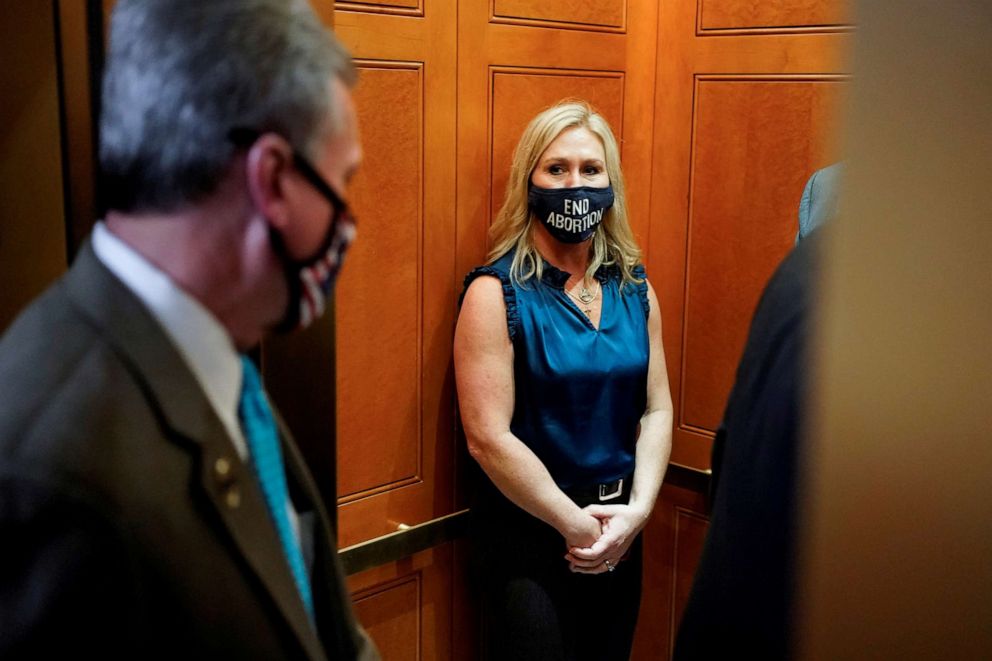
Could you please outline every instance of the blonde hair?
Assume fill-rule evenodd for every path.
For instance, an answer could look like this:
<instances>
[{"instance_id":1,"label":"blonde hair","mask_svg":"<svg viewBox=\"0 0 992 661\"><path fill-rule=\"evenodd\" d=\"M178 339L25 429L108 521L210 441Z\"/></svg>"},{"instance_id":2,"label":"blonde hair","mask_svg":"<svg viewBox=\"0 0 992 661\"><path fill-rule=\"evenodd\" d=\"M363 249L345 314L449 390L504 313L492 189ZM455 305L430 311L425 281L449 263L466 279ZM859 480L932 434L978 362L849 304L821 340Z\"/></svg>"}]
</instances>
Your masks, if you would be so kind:
<instances>
[{"instance_id":1,"label":"blonde hair","mask_svg":"<svg viewBox=\"0 0 992 661\"><path fill-rule=\"evenodd\" d=\"M629 225L626 207L625 190L618 147L608 122L586 102L566 100L544 110L532 119L524 131L514 151L504 202L490 231L491 248L486 261L491 264L511 250L516 250L510 271L511 279L522 283L533 277L542 278L543 262L533 240L534 222L539 222L529 210L528 193L531 175L541 155L562 132L570 128L583 127L598 136L604 148L606 170L614 192L614 203L604 216L602 223L595 229L590 250L590 262L586 275L590 277L602 266L614 266L618 268L625 283L641 283L632 271L640 262L641 254Z\"/></svg>"}]
</instances>

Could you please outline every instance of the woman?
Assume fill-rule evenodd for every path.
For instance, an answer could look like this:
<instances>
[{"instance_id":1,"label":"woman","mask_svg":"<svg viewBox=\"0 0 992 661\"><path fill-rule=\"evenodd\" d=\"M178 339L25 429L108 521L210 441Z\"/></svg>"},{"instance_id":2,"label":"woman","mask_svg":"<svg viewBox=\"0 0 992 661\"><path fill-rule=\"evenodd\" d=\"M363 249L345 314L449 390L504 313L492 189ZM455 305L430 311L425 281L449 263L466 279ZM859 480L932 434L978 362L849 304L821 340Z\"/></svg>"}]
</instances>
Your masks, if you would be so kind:
<instances>
[{"instance_id":1,"label":"woman","mask_svg":"<svg viewBox=\"0 0 992 661\"><path fill-rule=\"evenodd\" d=\"M672 408L662 347L659 305L639 263L640 254L628 225L618 148L607 122L584 103L561 103L538 114L526 128L514 155L505 201L491 232L492 246L487 265L469 273L456 331L454 357L461 414L470 452L486 474L475 507L477 562L484 585L484 643L491 659L628 659L639 607L641 568L639 533L649 518L663 478L671 446Z\"/></svg>"}]
</instances>

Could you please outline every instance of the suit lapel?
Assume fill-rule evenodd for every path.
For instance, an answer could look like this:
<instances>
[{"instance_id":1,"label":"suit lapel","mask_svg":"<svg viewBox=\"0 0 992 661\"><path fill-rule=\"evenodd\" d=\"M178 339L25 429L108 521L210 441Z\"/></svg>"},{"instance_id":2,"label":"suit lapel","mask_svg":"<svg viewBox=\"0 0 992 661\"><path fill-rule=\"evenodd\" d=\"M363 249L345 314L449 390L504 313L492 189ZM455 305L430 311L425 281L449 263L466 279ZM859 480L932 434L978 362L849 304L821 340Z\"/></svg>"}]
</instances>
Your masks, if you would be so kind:
<instances>
[{"instance_id":1,"label":"suit lapel","mask_svg":"<svg viewBox=\"0 0 992 661\"><path fill-rule=\"evenodd\" d=\"M223 461L227 455L212 456L215 449L204 444L200 482L237 546L255 573L264 585L311 658L321 659L325 657L288 566L282 546L276 533L263 496L250 466L239 462L227 472L217 469L218 461Z\"/></svg>"},{"instance_id":2,"label":"suit lapel","mask_svg":"<svg viewBox=\"0 0 992 661\"><path fill-rule=\"evenodd\" d=\"M88 241L78 255L65 281L70 298L88 320L102 332L119 353L137 381L147 389L150 403L160 412L163 422L173 437L198 458L199 474L191 476L214 508L235 546L274 602L275 606L312 659L326 658L300 597L259 487L250 467L241 461L231 441L194 376L161 328L137 297L98 261Z\"/></svg>"}]
</instances>

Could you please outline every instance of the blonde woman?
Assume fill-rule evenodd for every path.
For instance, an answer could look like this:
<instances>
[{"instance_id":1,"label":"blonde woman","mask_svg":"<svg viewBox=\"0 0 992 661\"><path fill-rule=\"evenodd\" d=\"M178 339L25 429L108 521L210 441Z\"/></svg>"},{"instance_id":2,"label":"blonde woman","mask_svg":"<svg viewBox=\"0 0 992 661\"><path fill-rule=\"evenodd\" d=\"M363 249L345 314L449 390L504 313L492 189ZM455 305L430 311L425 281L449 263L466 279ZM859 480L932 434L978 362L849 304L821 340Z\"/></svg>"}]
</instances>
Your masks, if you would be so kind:
<instances>
[{"instance_id":1,"label":"blonde woman","mask_svg":"<svg viewBox=\"0 0 992 661\"><path fill-rule=\"evenodd\" d=\"M529 123L515 151L505 201L492 231L488 264L469 273L455 336L454 356L461 414L470 452L485 473L475 502L476 565L483 583L484 643L490 659L628 659L638 612L641 574L640 533L651 513L667 466L671 443L672 407L663 353L659 304L640 264L640 253L628 224L618 147L607 122L584 102L563 102L540 113Z\"/></svg>"}]
</instances>

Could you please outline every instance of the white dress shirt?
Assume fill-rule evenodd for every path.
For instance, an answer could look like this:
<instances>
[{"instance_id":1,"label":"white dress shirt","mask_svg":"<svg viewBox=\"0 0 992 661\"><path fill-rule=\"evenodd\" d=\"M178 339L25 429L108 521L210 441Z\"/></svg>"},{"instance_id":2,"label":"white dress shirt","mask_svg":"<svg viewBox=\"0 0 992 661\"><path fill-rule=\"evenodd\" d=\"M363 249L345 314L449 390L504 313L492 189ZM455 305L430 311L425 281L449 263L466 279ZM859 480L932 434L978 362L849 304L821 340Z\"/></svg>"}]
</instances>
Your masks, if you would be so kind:
<instances>
[{"instance_id":1,"label":"white dress shirt","mask_svg":"<svg viewBox=\"0 0 992 661\"><path fill-rule=\"evenodd\" d=\"M202 388L213 409L224 426L239 456L244 460L249 455L238 417L238 410L242 380L242 368L238 354L228 333L208 310L178 286L162 271L108 230L101 221L95 227L92 236L93 249L100 261L122 281L146 306L165 331Z\"/></svg>"},{"instance_id":2,"label":"white dress shirt","mask_svg":"<svg viewBox=\"0 0 992 661\"><path fill-rule=\"evenodd\" d=\"M239 420L238 412L242 381L242 367L238 353L227 331L206 308L172 281L169 276L111 232L103 222L98 222L92 233L92 245L97 258L142 301L164 330L193 374L228 434L235 449L242 460L247 462L249 453ZM286 506L290 522L299 541L299 516L288 499Z\"/></svg>"}]
</instances>

